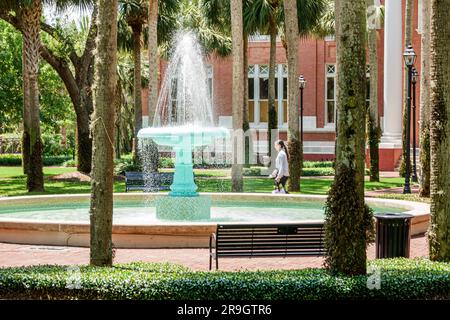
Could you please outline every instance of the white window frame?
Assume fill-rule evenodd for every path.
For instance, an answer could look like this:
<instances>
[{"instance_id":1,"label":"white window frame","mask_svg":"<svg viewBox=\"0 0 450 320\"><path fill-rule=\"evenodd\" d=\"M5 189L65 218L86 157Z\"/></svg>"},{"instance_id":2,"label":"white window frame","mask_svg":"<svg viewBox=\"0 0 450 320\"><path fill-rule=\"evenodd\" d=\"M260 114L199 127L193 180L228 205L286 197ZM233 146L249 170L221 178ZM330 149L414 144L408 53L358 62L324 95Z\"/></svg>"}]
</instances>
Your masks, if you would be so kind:
<instances>
[{"instance_id":1,"label":"white window frame","mask_svg":"<svg viewBox=\"0 0 450 320\"><path fill-rule=\"evenodd\" d=\"M268 78L268 64L255 64L253 65L249 65L249 69L248 78L253 78L253 85L254 99L249 100L254 102L254 121L249 124L253 128L267 128L267 122L261 122L260 119L260 78ZM277 84L276 82L278 94L276 98L278 102L277 108L278 122L278 127L281 128L287 127L287 122L283 122L284 115L283 104L283 79L287 77L287 64L277 64L275 72L276 72ZM249 71L253 69L253 73Z\"/></svg>"},{"instance_id":2,"label":"white window frame","mask_svg":"<svg viewBox=\"0 0 450 320\"><path fill-rule=\"evenodd\" d=\"M325 90L324 94L325 98L325 104L324 121L325 127L335 127L336 121L336 84L337 86L336 79L337 72L336 68L337 64L326 64L325 67ZM334 122L328 122L328 102L330 101L334 101ZM328 99L328 78L333 78L334 80L334 86L333 99ZM334 66L334 71L335 72L331 73L328 71L330 66Z\"/></svg>"}]
</instances>

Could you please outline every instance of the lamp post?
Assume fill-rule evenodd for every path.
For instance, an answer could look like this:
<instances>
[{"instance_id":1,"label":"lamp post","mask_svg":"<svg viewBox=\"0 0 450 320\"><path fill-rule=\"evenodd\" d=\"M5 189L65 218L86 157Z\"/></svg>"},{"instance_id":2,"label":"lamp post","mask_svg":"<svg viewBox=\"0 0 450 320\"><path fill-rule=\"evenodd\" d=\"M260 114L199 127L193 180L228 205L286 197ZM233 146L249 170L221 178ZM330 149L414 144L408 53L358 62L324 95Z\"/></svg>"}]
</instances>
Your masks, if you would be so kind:
<instances>
[{"instance_id":1,"label":"lamp post","mask_svg":"<svg viewBox=\"0 0 450 320\"><path fill-rule=\"evenodd\" d=\"M414 182L418 182L416 161L416 86L419 75L418 71L413 66L412 71L412 126L413 138L412 136L413 142L413 160L412 181Z\"/></svg>"},{"instance_id":2,"label":"lamp post","mask_svg":"<svg viewBox=\"0 0 450 320\"><path fill-rule=\"evenodd\" d=\"M412 72L412 68L416 59L416 55L410 43L405 49L403 56L406 65L408 69L407 99L407 105L406 112L407 116L406 141L405 146L406 144L406 159L404 159L405 163L406 172L405 173L405 182L403 192L405 194L411 194L410 183L410 134L411 128L410 124L411 120L411 90Z\"/></svg>"},{"instance_id":3,"label":"lamp post","mask_svg":"<svg viewBox=\"0 0 450 320\"><path fill-rule=\"evenodd\" d=\"M303 132L303 91L306 86L306 81L303 75L301 74L299 77L300 98L300 124L301 136L301 140L302 144L304 143Z\"/></svg>"}]
</instances>

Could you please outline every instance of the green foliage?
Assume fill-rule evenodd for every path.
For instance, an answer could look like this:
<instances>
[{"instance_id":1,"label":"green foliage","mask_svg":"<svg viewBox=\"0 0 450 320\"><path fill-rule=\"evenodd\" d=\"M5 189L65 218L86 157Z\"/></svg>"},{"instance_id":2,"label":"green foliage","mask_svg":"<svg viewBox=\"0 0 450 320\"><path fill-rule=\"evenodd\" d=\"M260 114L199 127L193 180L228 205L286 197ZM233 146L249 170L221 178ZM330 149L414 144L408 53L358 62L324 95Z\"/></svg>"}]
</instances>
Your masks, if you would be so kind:
<instances>
[{"instance_id":1,"label":"green foliage","mask_svg":"<svg viewBox=\"0 0 450 320\"><path fill-rule=\"evenodd\" d=\"M141 172L142 170L141 166L138 164L136 164L131 156L124 156L119 159L115 159L114 162L114 170L116 175L124 174L124 172Z\"/></svg>"},{"instance_id":2,"label":"green foliage","mask_svg":"<svg viewBox=\"0 0 450 320\"><path fill-rule=\"evenodd\" d=\"M373 223L373 211L364 203L364 199L357 191L357 186L354 170L343 165L339 169L339 173L336 177L328 193L328 197L325 206L325 245L326 255L325 266L333 272L343 273L351 275L362 274L366 272L366 251L368 243L373 237L374 228Z\"/></svg>"},{"instance_id":3,"label":"green foliage","mask_svg":"<svg viewBox=\"0 0 450 320\"><path fill-rule=\"evenodd\" d=\"M159 168L174 168L175 164L173 159L169 157L160 157L159 160Z\"/></svg>"},{"instance_id":4,"label":"green foliage","mask_svg":"<svg viewBox=\"0 0 450 320\"><path fill-rule=\"evenodd\" d=\"M67 137L67 146L63 145L63 136L60 134L43 134L42 137L44 147L43 152L44 157L47 156L59 156L63 155L65 156L69 156L73 155L74 151L73 144L74 146L74 135ZM71 142L68 140L72 140Z\"/></svg>"},{"instance_id":5,"label":"green foliage","mask_svg":"<svg viewBox=\"0 0 450 320\"><path fill-rule=\"evenodd\" d=\"M7 23L0 20L0 86L0 133L9 132L17 132L22 122L23 105L22 60L22 38L19 32ZM66 126L74 122L75 117L71 102L66 90L64 84L56 72L45 62L41 60L39 75L40 107L40 114L43 132L51 133L58 132L62 126Z\"/></svg>"},{"instance_id":6,"label":"green foliage","mask_svg":"<svg viewBox=\"0 0 450 320\"><path fill-rule=\"evenodd\" d=\"M303 300L337 300L350 299L355 300L378 299L400 300L405 299L450 299L450 265L446 263L431 262L425 259L402 259L370 260L369 267L373 270L379 270L380 278L380 289L374 288L370 289L368 285L370 274L355 276L332 275L324 269L315 269L228 272L194 272L184 267L171 264L143 263L119 264L109 267L80 266L80 289L68 289L66 284L74 284L74 272L66 266L41 266L6 268L0 269L0 298L63 299L111 299L174 300Z\"/></svg>"},{"instance_id":7,"label":"green foliage","mask_svg":"<svg viewBox=\"0 0 450 320\"><path fill-rule=\"evenodd\" d=\"M20 154L0 154L0 166L21 166L22 164L22 155ZM44 166L54 166L61 165L66 161L67 161L71 158L70 156L62 155L59 155L55 156L44 156L43 158L43 162Z\"/></svg>"}]
</instances>

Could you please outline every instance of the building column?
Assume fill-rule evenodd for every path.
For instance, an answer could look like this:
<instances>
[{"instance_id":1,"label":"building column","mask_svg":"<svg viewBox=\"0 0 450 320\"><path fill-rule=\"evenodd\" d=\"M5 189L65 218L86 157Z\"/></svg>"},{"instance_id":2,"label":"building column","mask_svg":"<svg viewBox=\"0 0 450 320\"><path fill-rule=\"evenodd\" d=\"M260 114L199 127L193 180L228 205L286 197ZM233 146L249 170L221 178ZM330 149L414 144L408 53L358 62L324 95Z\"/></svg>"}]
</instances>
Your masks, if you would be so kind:
<instances>
[{"instance_id":1,"label":"building column","mask_svg":"<svg viewBox=\"0 0 450 320\"><path fill-rule=\"evenodd\" d=\"M384 104L383 133L380 145L380 170L394 170L394 169L401 155L402 143L402 96L403 90L402 81L403 59L402 14L402 1L396 0L385 0L385 7L384 46Z\"/></svg>"}]
</instances>

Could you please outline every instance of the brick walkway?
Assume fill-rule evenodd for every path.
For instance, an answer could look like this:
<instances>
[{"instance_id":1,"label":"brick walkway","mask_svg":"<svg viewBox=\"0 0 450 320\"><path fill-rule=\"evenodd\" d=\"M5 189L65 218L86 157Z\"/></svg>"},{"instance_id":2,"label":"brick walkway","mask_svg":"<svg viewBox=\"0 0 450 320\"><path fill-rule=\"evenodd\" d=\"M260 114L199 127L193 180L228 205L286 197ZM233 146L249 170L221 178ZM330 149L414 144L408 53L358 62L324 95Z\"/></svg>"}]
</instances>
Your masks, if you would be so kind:
<instances>
[{"instance_id":1,"label":"brick walkway","mask_svg":"<svg viewBox=\"0 0 450 320\"><path fill-rule=\"evenodd\" d=\"M21 245L0 243L0 267L46 264L59 264L63 265L78 264L89 264L89 249L76 247L60 247L29 245ZM155 262L170 262L184 265L194 270L208 270L208 249L117 249L114 263L124 263L136 261ZM237 259L233 258L219 259L219 266L221 270L235 271L244 269L248 270L289 269L295 269L313 267L321 267L323 262L323 258L317 257L291 257L289 258L243 258ZM428 256L428 246L426 236L422 236L411 238L411 258L415 257ZM368 255L369 259L373 259L375 255L375 251L373 245L368 248Z\"/></svg>"}]
</instances>

